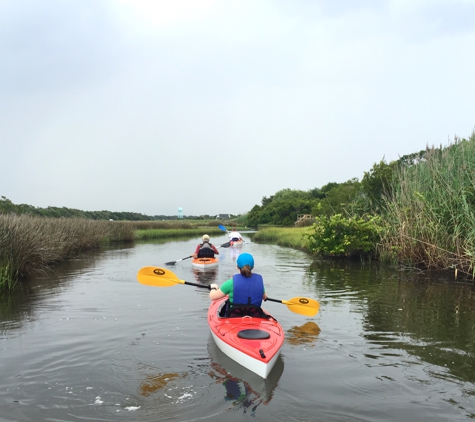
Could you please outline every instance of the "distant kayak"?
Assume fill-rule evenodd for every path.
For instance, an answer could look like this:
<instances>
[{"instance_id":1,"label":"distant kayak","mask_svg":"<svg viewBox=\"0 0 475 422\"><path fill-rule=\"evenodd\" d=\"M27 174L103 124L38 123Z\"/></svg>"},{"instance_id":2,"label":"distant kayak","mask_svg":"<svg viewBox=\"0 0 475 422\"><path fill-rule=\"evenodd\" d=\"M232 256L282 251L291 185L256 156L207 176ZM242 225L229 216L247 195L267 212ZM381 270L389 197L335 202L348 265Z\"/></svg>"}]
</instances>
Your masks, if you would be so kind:
<instances>
[{"instance_id":1,"label":"distant kayak","mask_svg":"<svg viewBox=\"0 0 475 422\"><path fill-rule=\"evenodd\" d=\"M231 247L240 247L242 246L244 242L241 240L237 240L239 241L230 241Z\"/></svg>"}]
</instances>

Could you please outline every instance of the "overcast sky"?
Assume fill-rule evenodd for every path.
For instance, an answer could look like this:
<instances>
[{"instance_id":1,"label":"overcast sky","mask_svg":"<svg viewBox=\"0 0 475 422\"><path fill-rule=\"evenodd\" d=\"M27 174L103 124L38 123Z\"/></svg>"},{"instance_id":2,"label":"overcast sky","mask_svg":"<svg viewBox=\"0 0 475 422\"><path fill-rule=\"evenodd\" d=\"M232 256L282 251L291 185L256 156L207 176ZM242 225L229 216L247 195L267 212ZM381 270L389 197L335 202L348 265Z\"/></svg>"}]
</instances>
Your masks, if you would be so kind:
<instances>
[{"instance_id":1,"label":"overcast sky","mask_svg":"<svg viewBox=\"0 0 475 422\"><path fill-rule=\"evenodd\" d=\"M243 213L283 188L306 190L363 176L377 161L389 161L432 145L445 146L457 136L469 137L475 126L475 1L469 0L0 0L0 194L15 202L41 207L56 206L92 211L103 210L175 215L181 206L185 215Z\"/></svg>"}]
</instances>

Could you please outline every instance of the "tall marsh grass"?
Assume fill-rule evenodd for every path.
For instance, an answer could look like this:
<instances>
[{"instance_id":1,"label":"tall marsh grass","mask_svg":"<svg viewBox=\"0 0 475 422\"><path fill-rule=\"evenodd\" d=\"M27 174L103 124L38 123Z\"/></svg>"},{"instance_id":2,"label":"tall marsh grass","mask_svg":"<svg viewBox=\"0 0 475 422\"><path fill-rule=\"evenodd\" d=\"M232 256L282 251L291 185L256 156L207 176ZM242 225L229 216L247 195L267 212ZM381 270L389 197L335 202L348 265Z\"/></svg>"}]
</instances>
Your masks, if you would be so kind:
<instances>
[{"instance_id":1,"label":"tall marsh grass","mask_svg":"<svg viewBox=\"0 0 475 422\"><path fill-rule=\"evenodd\" d=\"M54 263L63 261L76 256L79 252L90 249L98 248L103 244L109 242L128 242L134 240L134 230L128 222L115 222L65 218L52 218L32 217L24 215L0 215L0 290L9 290L14 286L15 282L24 277L43 272Z\"/></svg>"},{"instance_id":2,"label":"tall marsh grass","mask_svg":"<svg viewBox=\"0 0 475 422\"><path fill-rule=\"evenodd\" d=\"M386 201L387 213L383 216L387 229L383 236L380 247L380 255L382 259L414 266L422 266L429 269L453 269L474 276L475 270L475 131L469 139L461 141L457 139L446 148L428 148L423 161L418 164L401 168L394 182L394 190L392 196Z\"/></svg>"},{"instance_id":3,"label":"tall marsh grass","mask_svg":"<svg viewBox=\"0 0 475 422\"><path fill-rule=\"evenodd\" d=\"M206 233L212 237L224 234L218 227L219 222L214 221L136 221L132 222L122 221L86 220L88 219L31 217L26 215L0 215L0 292L13 289L18 280L39 273L43 273L54 264L71 258L86 250L98 248L107 243L125 243L137 240L163 239L187 236L201 236Z\"/></svg>"}]
</instances>

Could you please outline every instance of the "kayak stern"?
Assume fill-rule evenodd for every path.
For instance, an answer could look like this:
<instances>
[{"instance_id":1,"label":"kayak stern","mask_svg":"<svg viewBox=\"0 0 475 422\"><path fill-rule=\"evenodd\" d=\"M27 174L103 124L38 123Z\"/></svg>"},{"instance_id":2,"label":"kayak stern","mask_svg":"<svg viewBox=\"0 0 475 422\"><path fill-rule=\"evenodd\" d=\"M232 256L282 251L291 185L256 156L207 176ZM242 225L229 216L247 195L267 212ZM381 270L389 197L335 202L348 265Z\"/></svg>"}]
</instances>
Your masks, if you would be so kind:
<instances>
[{"instance_id":1,"label":"kayak stern","mask_svg":"<svg viewBox=\"0 0 475 422\"><path fill-rule=\"evenodd\" d=\"M269 319L265 318L247 316L226 318L219 316L219 311L227 298L223 298L212 302L208 312L208 321L213 338L216 344L221 351L236 362L265 379L269 375L277 360L284 341L284 332L281 326L276 320L271 317Z\"/></svg>"}]
</instances>

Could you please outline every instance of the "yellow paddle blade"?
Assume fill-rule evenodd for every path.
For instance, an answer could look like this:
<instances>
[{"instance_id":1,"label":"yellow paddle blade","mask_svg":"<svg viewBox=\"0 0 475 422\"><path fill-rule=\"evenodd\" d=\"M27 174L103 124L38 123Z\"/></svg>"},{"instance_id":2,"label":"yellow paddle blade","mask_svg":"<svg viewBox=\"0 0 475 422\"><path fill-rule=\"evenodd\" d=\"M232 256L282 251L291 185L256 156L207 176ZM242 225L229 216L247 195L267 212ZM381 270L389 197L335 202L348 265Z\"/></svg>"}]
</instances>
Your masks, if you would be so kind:
<instances>
[{"instance_id":1,"label":"yellow paddle blade","mask_svg":"<svg viewBox=\"0 0 475 422\"><path fill-rule=\"evenodd\" d=\"M302 297L296 297L289 300L282 300L282 303L286 305L293 312L301 314L307 316L312 316L316 315L319 310L319 302L313 299Z\"/></svg>"},{"instance_id":2,"label":"yellow paddle blade","mask_svg":"<svg viewBox=\"0 0 475 422\"><path fill-rule=\"evenodd\" d=\"M165 268L158 267L154 266L148 266L140 269L137 274L137 280L142 284L151 286L162 287L168 287L173 286L177 284L185 284L185 280L180 280L173 272Z\"/></svg>"}]
</instances>

